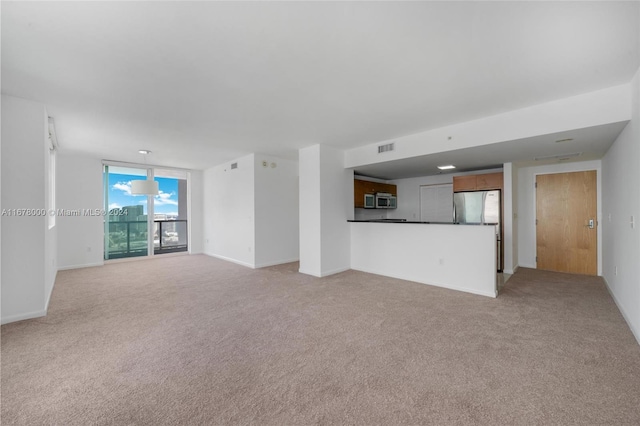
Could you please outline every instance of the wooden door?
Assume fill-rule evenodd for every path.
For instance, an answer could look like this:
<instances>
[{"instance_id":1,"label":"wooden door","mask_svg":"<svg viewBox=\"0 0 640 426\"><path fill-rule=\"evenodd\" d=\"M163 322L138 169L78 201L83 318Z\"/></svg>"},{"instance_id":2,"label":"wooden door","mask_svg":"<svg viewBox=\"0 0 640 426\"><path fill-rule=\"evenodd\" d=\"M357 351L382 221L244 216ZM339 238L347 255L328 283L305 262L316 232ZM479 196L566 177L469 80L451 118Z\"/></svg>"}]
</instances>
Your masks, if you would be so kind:
<instances>
[{"instance_id":1,"label":"wooden door","mask_svg":"<svg viewBox=\"0 0 640 426\"><path fill-rule=\"evenodd\" d=\"M597 275L597 194L596 171L586 171L556 174L538 175L536 181L536 227L537 249L537 269L592 275Z\"/></svg>"}]
</instances>

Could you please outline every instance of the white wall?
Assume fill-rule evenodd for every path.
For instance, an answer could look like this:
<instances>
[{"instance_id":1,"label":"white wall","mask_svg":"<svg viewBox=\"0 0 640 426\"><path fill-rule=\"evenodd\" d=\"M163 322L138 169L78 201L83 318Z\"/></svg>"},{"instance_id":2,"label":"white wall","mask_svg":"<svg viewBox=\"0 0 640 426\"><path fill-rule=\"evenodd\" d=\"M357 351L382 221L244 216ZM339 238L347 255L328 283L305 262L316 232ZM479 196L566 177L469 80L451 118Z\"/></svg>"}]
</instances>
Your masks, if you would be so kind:
<instances>
[{"instance_id":1,"label":"white wall","mask_svg":"<svg viewBox=\"0 0 640 426\"><path fill-rule=\"evenodd\" d=\"M50 223L49 218L45 218L43 226L44 240L44 251L45 309L45 313L48 308L51 295L52 294L58 269L57 243L58 235L58 230L57 221ZM52 175L56 173L56 166L53 171L51 165L52 144L49 139L49 131L48 114L45 107L44 116L44 130L43 135L44 143L41 145L42 149L41 154L44 159L44 189L45 196L44 205L48 207L52 205L50 201L51 196L50 191L51 187L56 184L56 178Z\"/></svg>"},{"instance_id":2,"label":"white wall","mask_svg":"<svg viewBox=\"0 0 640 426\"><path fill-rule=\"evenodd\" d=\"M496 281L496 244L494 227L488 226L423 224L370 223L351 223L351 260L353 269L376 274L402 279L493 297L497 296Z\"/></svg>"},{"instance_id":3,"label":"white wall","mask_svg":"<svg viewBox=\"0 0 640 426\"><path fill-rule=\"evenodd\" d=\"M612 295L639 343L640 343L640 169L640 69L632 81L632 119L613 144L602 161L603 211L601 224L603 243L603 274ZM635 227L631 226L631 216L635 218Z\"/></svg>"},{"instance_id":4,"label":"white wall","mask_svg":"<svg viewBox=\"0 0 640 426\"><path fill-rule=\"evenodd\" d=\"M510 274L514 274L519 265L518 261L519 257L518 248L519 240L518 229L519 225L518 202L518 173L519 168L513 163L504 164L505 176L504 182L505 188L504 192L505 202L505 209L504 213L505 219L505 235L510 232L510 237L506 237L504 242L505 246L504 255L504 272ZM510 173L510 179L506 176ZM507 172L508 167L511 170Z\"/></svg>"},{"instance_id":5,"label":"white wall","mask_svg":"<svg viewBox=\"0 0 640 426\"><path fill-rule=\"evenodd\" d=\"M190 229L189 252L193 254L203 253L204 249L204 238L203 219L204 201L203 172L198 170L190 171L189 182L189 203L190 209L189 213L190 217L189 225Z\"/></svg>"},{"instance_id":6,"label":"white wall","mask_svg":"<svg viewBox=\"0 0 640 426\"><path fill-rule=\"evenodd\" d=\"M255 258L255 267L260 267L296 261L299 259L299 203L298 166L297 162L277 158L256 153L255 158Z\"/></svg>"},{"instance_id":7,"label":"white wall","mask_svg":"<svg viewBox=\"0 0 640 426\"><path fill-rule=\"evenodd\" d=\"M597 171L597 213L598 223L602 225L602 181L601 160L556 164L532 167L525 167L518 169L517 195L518 199L517 207L518 217L517 225L518 229L518 253L517 262L520 267L536 268L536 230L535 219L536 211L535 188L535 177L539 174L550 174L593 170ZM598 276L602 273L602 226L597 227Z\"/></svg>"},{"instance_id":8,"label":"white wall","mask_svg":"<svg viewBox=\"0 0 640 426\"><path fill-rule=\"evenodd\" d=\"M234 262L249 267L255 267L255 222L254 218L255 202L254 154L250 154L234 161L205 170L203 175L204 207L203 227L204 231L204 252L209 255ZM231 163L238 163L238 169L231 169Z\"/></svg>"},{"instance_id":9,"label":"white wall","mask_svg":"<svg viewBox=\"0 0 640 426\"><path fill-rule=\"evenodd\" d=\"M516 267L514 261L517 257L517 253L514 253L513 247L517 244L514 240L516 237L513 232L514 224L515 205L517 204L517 196L513 188L514 180L513 176L518 173L516 168L515 171L512 163L505 163L503 169L503 190L502 194L503 200L503 230L502 243L504 247L503 271L509 274L513 274Z\"/></svg>"},{"instance_id":10,"label":"white wall","mask_svg":"<svg viewBox=\"0 0 640 426\"><path fill-rule=\"evenodd\" d=\"M463 123L453 125L390 140L378 142L349 150L345 152L345 167L353 167L400 159L513 140L606 124L627 121L631 118L630 97L630 85L627 84L563 99ZM385 153L383 160L377 153L377 145L395 142L395 151Z\"/></svg>"},{"instance_id":11,"label":"white wall","mask_svg":"<svg viewBox=\"0 0 640 426\"><path fill-rule=\"evenodd\" d=\"M299 150L299 222L299 252L300 262L299 271L310 275L321 276L322 272L321 265L321 234L320 230L321 218L321 196L320 189L321 181L320 144Z\"/></svg>"},{"instance_id":12,"label":"white wall","mask_svg":"<svg viewBox=\"0 0 640 426\"><path fill-rule=\"evenodd\" d=\"M103 167L100 160L66 153L62 149L57 156L57 191L56 204L58 209L72 210L81 209L104 209L103 189ZM57 248L58 252L59 269L69 269L102 265L104 249L104 216L61 216L56 218L59 231Z\"/></svg>"},{"instance_id":13,"label":"white wall","mask_svg":"<svg viewBox=\"0 0 640 426\"><path fill-rule=\"evenodd\" d=\"M56 228L49 230L47 216L3 216L1 220L2 234L2 260L1 277L2 290L2 323L46 315L47 304L57 269L55 252L50 252L55 241ZM48 181L48 120L44 106L38 103L18 98L2 95L2 144L1 189L2 205L4 209L46 209Z\"/></svg>"},{"instance_id":14,"label":"white wall","mask_svg":"<svg viewBox=\"0 0 640 426\"><path fill-rule=\"evenodd\" d=\"M299 150L300 189L300 272L316 276L324 276L350 269L350 232L347 220L352 219L354 215L353 202L353 171L344 168L344 152L326 145L316 145Z\"/></svg>"},{"instance_id":15,"label":"white wall","mask_svg":"<svg viewBox=\"0 0 640 426\"><path fill-rule=\"evenodd\" d=\"M321 178L321 215L322 263L321 276L329 275L350 269L350 230L348 220L354 217L353 201L354 185L354 179L353 170L344 169L344 151L323 145L320 150L321 158L320 174Z\"/></svg>"},{"instance_id":16,"label":"white wall","mask_svg":"<svg viewBox=\"0 0 640 426\"><path fill-rule=\"evenodd\" d=\"M216 257L253 268L289 262L298 260L299 253L298 240L298 170L296 162L258 154L251 154L228 163L205 170L203 174L203 215L204 253ZM231 169L231 163L238 163L237 169ZM267 161L267 167L262 166L263 161Z\"/></svg>"}]
</instances>

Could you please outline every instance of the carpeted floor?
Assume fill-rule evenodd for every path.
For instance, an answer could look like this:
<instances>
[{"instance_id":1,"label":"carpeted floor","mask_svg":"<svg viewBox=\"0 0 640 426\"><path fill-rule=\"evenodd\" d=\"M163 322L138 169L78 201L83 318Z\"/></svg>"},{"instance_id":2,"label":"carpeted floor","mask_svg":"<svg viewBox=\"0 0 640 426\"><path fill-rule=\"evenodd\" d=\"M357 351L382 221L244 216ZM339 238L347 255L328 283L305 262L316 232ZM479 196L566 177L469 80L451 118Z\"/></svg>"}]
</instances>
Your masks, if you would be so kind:
<instances>
[{"instance_id":1,"label":"carpeted floor","mask_svg":"<svg viewBox=\"0 0 640 426\"><path fill-rule=\"evenodd\" d=\"M201 255L163 258L59 272L47 317L2 326L2 425L88 425L235 424L280 425L334 424L388 425L399 424L611 424L640 424L640 348L600 279L522 269L507 282L498 298L494 299L352 271L321 279L296 273L297 263L253 270Z\"/></svg>"}]
</instances>

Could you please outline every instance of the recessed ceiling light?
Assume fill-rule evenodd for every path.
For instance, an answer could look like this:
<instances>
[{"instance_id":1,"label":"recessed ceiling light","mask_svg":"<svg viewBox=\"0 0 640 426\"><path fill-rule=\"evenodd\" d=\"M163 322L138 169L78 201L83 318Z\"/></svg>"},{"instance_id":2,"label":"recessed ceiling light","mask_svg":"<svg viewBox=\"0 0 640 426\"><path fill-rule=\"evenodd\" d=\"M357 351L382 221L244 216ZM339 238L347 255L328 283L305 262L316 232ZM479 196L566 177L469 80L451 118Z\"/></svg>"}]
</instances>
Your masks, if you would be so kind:
<instances>
[{"instance_id":1,"label":"recessed ceiling light","mask_svg":"<svg viewBox=\"0 0 640 426\"><path fill-rule=\"evenodd\" d=\"M564 139L557 140L554 142L558 143L571 141L574 139L572 138L566 138Z\"/></svg>"},{"instance_id":2,"label":"recessed ceiling light","mask_svg":"<svg viewBox=\"0 0 640 426\"><path fill-rule=\"evenodd\" d=\"M444 165L442 166L437 166L438 169L443 170L455 169L456 167L453 165Z\"/></svg>"},{"instance_id":3,"label":"recessed ceiling light","mask_svg":"<svg viewBox=\"0 0 640 426\"><path fill-rule=\"evenodd\" d=\"M151 152L150 150L140 149L142 150L137 151L141 154L150 154Z\"/></svg>"}]
</instances>

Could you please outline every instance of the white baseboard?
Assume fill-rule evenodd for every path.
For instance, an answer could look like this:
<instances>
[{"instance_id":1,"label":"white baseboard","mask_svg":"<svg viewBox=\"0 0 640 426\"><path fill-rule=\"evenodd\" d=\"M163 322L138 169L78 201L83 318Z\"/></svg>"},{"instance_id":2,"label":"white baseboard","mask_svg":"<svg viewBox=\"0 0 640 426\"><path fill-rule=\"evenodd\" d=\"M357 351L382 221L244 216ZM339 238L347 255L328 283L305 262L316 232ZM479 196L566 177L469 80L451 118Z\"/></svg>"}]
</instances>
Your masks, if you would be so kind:
<instances>
[{"instance_id":1,"label":"white baseboard","mask_svg":"<svg viewBox=\"0 0 640 426\"><path fill-rule=\"evenodd\" d=\"M290 263L299 261L299 258L295 258L291 259L288 259L271 262L262 263L258 264L255 265L255 268L260 268L278 265Z\"/></svg>"},{"instance_id":2,"label":"white baseboard","mask_svg":"<svg viewBox=\"0 0 640 426\"><path fill-rule=\"evenodd\" d=\"M519 266L517 265L512 269L514 270L506 269L502 272L508 274L512 275L516 273L519 268Z\"/></svg>"},{"instance_id":3,"label":"white baseboard","mask_svg":"<svg viewBox=\"0 0 640 426\"><path fill-rule=\"evenodd\" d=\"M87 268L89 267L104 266L104 262L99 262L97 263L84 264L74 265L70 265L66 266L58 267L58 271L63 270L69 270Z\"/></svg>"},{"instance_id":4,"label":"white baseboard","mask_svg":"<svg viewBox=\"0 0 640 426\"><path fill-rule=\"evenodd\" d=\"M255 269L255 265L250 263L231 258L212 253L205 252L204 254L209 256L212 257L227 261L247 267L254 269Z\"/></svg>"},{"instance_id":5,"label":"white baseboard","mask_svg":"<svg viewBox=\"0 0 640 426\"><path fill-rule=\"evenodd\" d=\"M304 268L299 268L298 272L304 274L320 278L321 276L321 275L314 272L313 272L306 270L302 269Z\"/></svg>"},{"instance_id":6,"label":"white baseboard","mask_svg":"<svg viewBox=\"0 0 640 426\"><path fill-rule=\"evenodd\" d=\"M344 268L340 268L321 272L321 277L324 277L336 274L347 271L351 269L350 267L346 267Z\"/></svg>"},{"instance_id":7,"label":"white baseboard","mask_svg":"<svg viewBox=\"0 0 640 426\"><path fill-rule=\"evenodd\" d=\"M37 311L14 315L8 317L4 317L0 320L2 325L14 322L46 316L46 309L41 311Z\"/></svg>"},{"instance_id":8,"label":"white baseboard","mask_svg":"<svg viewBox=\"0 0 640 426\"><path fill-rule=\"evenodd\" d=\"M533 269L537 269L537 266L535 265L522 264L524 265L519 265L519 267L521 267Z\"/></svg>"},{"instance_id":9,"label":"white baseboard","mask_svg":"<svg viewBox=\"0 0 640 426\"><path fill-rule=\"evenodd\" d=\"M52 285L51 286L51 290L50 290L48 295L47 296L45 304L45 316L48 311L48 309L52 293L55 286L55 282L57 277L58 269L56 269L54 276Z\"/></svg>"},{"instance_id":10,"label":"white baseboard","mask_svg":"<svg viewBox=\"0 0 640 426\"><path fill-rule=\"evenodd\" d=\"M332 270L326 271L321 271L319 274L315 272L313 272L299 268L298 272L308 275L314 276L320 278L330 276L339 273L347 271L351 269L350 267L345 267L347 268L340 268Z\"/></svg>"},{"instance_id":11,"label":"white baseboard","mask_svg":"<svg viewBox=\"0 0 640 426\"><path fill-rule=\"evenodd\" d=\"M628 315L612 290L608 282L604 276L602 276L608 291L629 327L639 345L640 343L640 330L636 330Z\"/></svg>"}]
</instances>

